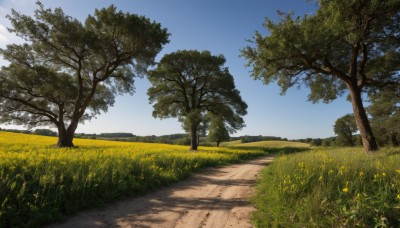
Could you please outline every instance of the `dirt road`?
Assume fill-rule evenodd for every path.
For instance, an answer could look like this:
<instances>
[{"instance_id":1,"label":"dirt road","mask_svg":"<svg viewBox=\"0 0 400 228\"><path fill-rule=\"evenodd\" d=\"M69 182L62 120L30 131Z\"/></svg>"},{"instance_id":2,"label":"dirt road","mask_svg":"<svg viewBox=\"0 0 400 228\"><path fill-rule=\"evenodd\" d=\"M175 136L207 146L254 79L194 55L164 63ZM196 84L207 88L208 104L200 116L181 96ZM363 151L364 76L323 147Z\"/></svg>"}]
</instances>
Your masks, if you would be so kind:
<instances>
[{"instance_id":1,"label":"dirt road","mask_svg":"<svg viewBox=\"0 0 400 228\"><path fill-rule=\"evenodd\" d=\"M245 163L222 167L210 168L184 181L148 194L144 196L118 202L106 208L93 210L80 213L62 224L55 224L49 227L71 227L75 228L82 227L172 227L192 228L203 227L252 227L250 217L253 207L249 204L248 199L254 191L254 187L257 176L263 167L272 161L273 157L262 157L255 160L249 161Z\"/></svg>"}]
</instances>

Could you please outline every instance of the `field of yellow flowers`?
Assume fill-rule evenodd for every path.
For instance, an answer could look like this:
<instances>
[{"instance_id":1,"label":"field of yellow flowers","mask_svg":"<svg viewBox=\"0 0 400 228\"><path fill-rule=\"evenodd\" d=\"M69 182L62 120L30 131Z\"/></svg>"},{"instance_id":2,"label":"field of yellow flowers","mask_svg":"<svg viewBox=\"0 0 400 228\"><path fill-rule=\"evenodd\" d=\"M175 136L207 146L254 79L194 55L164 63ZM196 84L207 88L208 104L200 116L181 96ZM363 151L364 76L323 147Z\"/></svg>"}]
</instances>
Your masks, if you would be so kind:
<instances>
[{"instance_id":1,"label":"field of yellow flowers","mask_svg":"<svg viewBox=\"0 0 400 228\"><path fill-rule=\"evenodd\" d=\"M74 139L75 148L53 148L57 138L12 133L0 132L0 227L31 227L40 226L51 221L57 220L80 209L100 205L122 196L129 196L142 193L160 186L169 184L188 176L195 170L204 167L237 162L244 159L263 154L261 150L252 150L217 148L202 148L197 152L189 152L187 146L181 146L157 144L118 142L82 139Z\"/></svg>"},{"instance_id":2,"label":"field of yellow flowers","mask_svg":"<svg viewBox=\"0 0 400 228\"><path fill-rule=\"evenodd\" d=\"M254 215L254 219L258 227L400 227L400 148L383 149L375 154L364 154L361 148L348 148L324 149L318 148L308 152L279 156L273 163L264 170L257 189L257 193L254 202L258 210Z\"/></svg>"}]
</instances>

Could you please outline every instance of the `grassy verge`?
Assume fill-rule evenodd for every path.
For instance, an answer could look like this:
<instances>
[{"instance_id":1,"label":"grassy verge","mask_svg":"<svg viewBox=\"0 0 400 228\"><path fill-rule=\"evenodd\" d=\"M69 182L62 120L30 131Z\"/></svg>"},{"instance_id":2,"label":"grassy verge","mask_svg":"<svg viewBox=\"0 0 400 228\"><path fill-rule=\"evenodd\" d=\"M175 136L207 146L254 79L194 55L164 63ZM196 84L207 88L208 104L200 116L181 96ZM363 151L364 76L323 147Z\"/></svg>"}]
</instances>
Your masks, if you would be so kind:
<instances>
[{"instance_id":1,"label":"grassy verge","mask_svg":"<svg viewBox=\"0 0 400 228\"><path fill-rule=\"evenodd\" d=\"M188 176L193 172L203 167L214 166L236 162L266 153L260 150L250 150L226 148L202 148L197 152L189 152L187 146L181 146L157 144L116 142L95 140L75 139L74 143L79 147L70 149L55 149L50 145L55 143L56 138L0 132L0 227L37 227L62 218L84 208L103 205L118 198L139 194L175 182Z\"/></svg>"},{"instance_id":2,"label":"grassy verge","mask_svg":"<svg viewBox=\"0 0 400 228\"><path fill-rule=\"evenodd\" d=\"M315 149L308 152L280 156L269 166L264 169L257 188L257 193L253 202L258 210L254 213L254 220L257 227L400 227L400 149L384 149L373 155L367 155L360 149L342 149Z\"/></svg>"},{"instance_id":3,"label":"grassy verge","mask_svg":"<svg viewBox=\"0 0 400 228\"><path fill-rule=\"evenodd\" d=\"M234 143L226 146L238 147L242 147L242 148L246 147L259 148L309 148L311 144L298 142L284 141L276 141L272 140L270 141L262 141L246 143L238 143L237 144L235 140Z\"/></svg>"}]
</instances>

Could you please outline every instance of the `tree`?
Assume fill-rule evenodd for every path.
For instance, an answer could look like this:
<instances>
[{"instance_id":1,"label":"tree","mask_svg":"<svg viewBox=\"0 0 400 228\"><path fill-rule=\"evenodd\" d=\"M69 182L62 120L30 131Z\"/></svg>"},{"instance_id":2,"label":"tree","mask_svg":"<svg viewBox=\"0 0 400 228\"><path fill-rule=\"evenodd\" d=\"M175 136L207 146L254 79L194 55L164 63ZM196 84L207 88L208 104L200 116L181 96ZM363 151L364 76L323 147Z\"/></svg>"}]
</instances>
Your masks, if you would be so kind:
<instances>
[{"instance_id":1,"label":"tree","mask_svg":"<svg viewBox=\"0 0 400 228\"><path fill-rule=\"evenodd\" d=\"M337 119L334 125L334 131L338 136L336 140L336 145L345 146L354 146L355 142L353 140L353 133L357 132L357 125L356 125L354 116L350 114L347 114L342 117Z\"/></svg>"},{"instance_id":2,"label":"tree","mask_svg":"<svg viewBox=\"0 0 400 228\"><path fill-rule=\"evenodd\" d=\"M212 142L216 142L217 143L217 147L219 147L219 143L223 141L227 141L230 139L228 130L226 128L223 120L221 117L217 116L217 117L212 118L209 128L208 140Z\"/></svg>"},{"instance_id":3,"label":"tree","mask_svg":"<svg viewBox=\"0 0 400 228\"><path fill-rule=\"evenodd\" d=\"M331 139L330 138L326 138L322 140L322 142L321 146L326 147L332 146L331 145Z\"/></svg>"},{"instance_id":4,"label":"tree","mask_svg":"<svg viewBox=\"0 0 400 228\"><path fill-rule=\"evenodd\" d=\"M385 145L400 146L400 87L395 87L386 87L385 90L378 92L369 92L369 98L370 106L366 109L371 116L371 124L374 131L378 135L377 138L378 144Z\"/></svg>"},{"instance_id":5,"label":"tree","mask_svg":"<svg viewBox=\"0 0 400 228\"><path fill-rule=\"evenodd\" d=\"M9 17L13 28L9 30L29 42L21 45L13 44L0 51L3 57L10 62L10 66L2 67L0 74L0 105L1 121L30 126L56 125L58 132L58 146L63 147L73 146L73 137L78 124L93 117L101 111L106 112L109 106L113 105L115 95L123 93L134 93L134 77L143 75L149 65L154 64L154 58L168 41L169 33L158 24L144 17L127 13L117 12L114 6L95 11L94 16L88 16L84 24L64 14L60 7L53 10L44 8L42 4L38 2L38 8L35 12L34 17L23 15L13 10Z\"/></svg>"},{"instance_id":6,"label":"tree","mask_svg":"<svg viewBox=\"0 0 400 228\"><path fill-rule=\"evenodd\" d=\"M200 123L209 112L221 117L227 125L228 129L233 132L244 127L244 122L241 116L246 114L247 105L241 98L240 93L235 87L233 78L226 67L224 67L225 59L222 55L216 56L211 55L209 51L182 50L164 56L161 60L156 69L149 71L148 76L152 86L148 91L149 99L150 103L153 103L153 116L161 118L177 117L178 119L190 133L191 139L191 150L197 150L197 132Z\"/></svg>"},{"instance_id":7,"label":"tree","mask_svg":"<svg viewBox=\"0 0 400 228\"><path fill-rule=\"evenodd\" d=\"M284 94L290 86L305 84L312 89L308 100L315 102L322 100L327 103L342 95L347 91L349 93L354 115L362 138L365 151L373 151L378 149L362 102L362 93L389 85L400 85L399 71L400 67L400 1L394 0L383 1L373 0L356 0L352 1L340 0L319 0L319 8L315 14L295 17L292 12L286 15L281 14L281 20L276 23L267 18L264 25L270 34L264 36L257 31L253 41L257 47L245 47L242 51L242 55L249 61L247 65L253 68L252 75L257 79L262 79L266 84L277 81Z\"/></svg>"},{"instance_id":8,"label":"tree","mask_svg":"<svg viewBox=\"0 0 400 228\"><path fill-rule=\"evenodd\" d=\"M33 134L47 136L57 136L57 133L49 129L35 129L33 132Z\"/></svg>"},{"instance_id":9,"label":"tree","mask_svg":"<svg viewBox=\"0 0 400 228\"><path fill-rule=\"evenodd\" d=\"M317 139L312 139L312 142L311 140L310 145L315 146L321 146L323 141L321 138L315 138Z\"/></svg>"}]
</instances>

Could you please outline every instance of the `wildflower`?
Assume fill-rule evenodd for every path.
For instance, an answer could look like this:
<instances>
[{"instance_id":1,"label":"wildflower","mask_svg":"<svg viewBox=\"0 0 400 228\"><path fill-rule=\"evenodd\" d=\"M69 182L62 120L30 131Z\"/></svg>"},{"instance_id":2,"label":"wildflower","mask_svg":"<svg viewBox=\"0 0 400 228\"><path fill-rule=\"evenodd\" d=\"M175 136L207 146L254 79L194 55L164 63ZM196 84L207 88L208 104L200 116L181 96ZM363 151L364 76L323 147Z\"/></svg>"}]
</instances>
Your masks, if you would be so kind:
<instances>
[{"instance_id":1,"label":"wildflower","mask_svg":"<svg viewBox=\"0 0 400 228\"><path fill-rule=\"evenodd\" d=\"M396 198L398 200L400 200L400 194L398 194Z\"/></svg>"},{"instance_id":2,"label":"wildflower","mask_svg":"<svg viewBox=\"0 0 400 228\"><path fill-rule=\"evenodd\" d=\"M362 170L359 174L360 177L364 176L364 172Z\"/></svg>"},{"instance_id":3,"label":"wildflower","mask_svg":"<svg viewBox=\"0 0 400 228\"><path fill-rule=\"evenodd\" d=\"M349 182L347 181L344 188L343 187L342 192L347 193L349 191L348 186Z\"/></svg>"},{"instance_id":4,"label":"wildflower","mask_svg":"<svg viewBox=\"0 0 400 228\"><path fill-rule=\"evenodd\" d=\"M319 181L323 181L323 176L320 176L319 179Z\"/></svg>"},{"instance_id":5,"label":"wildflower","mask_svg":"<svg viewBox=\"0 0 400 228\"><path fill-rule=\"evenodd\" d=\"M328 171L328 174L330 174L334 173L334 169L333 171L332 169Z\"/></svg>"}]
</instances>

